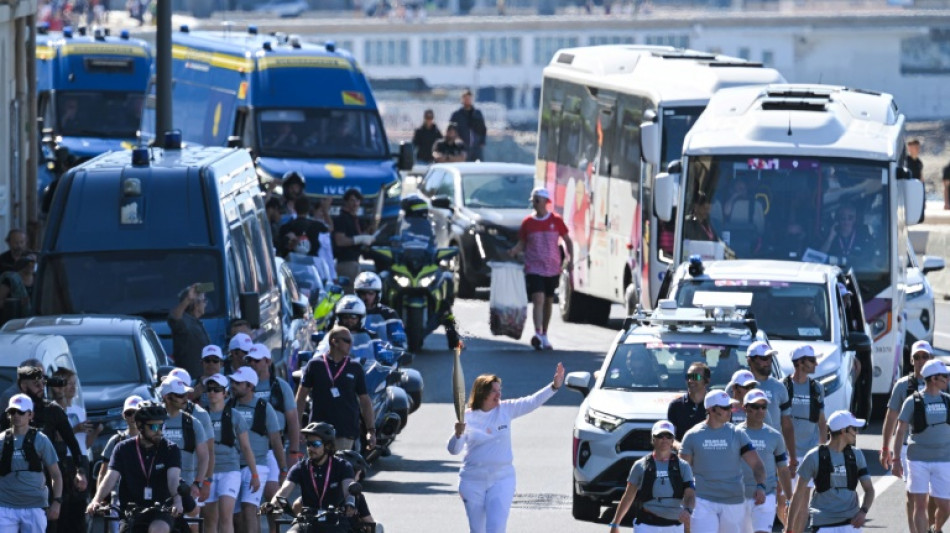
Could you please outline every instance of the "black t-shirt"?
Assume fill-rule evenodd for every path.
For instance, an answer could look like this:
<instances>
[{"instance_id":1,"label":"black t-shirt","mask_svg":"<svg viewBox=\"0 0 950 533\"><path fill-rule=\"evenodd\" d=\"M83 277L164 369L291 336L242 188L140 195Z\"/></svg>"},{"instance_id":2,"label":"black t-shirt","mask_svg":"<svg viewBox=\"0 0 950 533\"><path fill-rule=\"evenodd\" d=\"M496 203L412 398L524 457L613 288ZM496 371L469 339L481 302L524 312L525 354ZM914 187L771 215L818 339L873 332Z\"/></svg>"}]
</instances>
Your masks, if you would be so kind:
<instances>
[{"instance_id":1,"label":"black t-shirt","mask_svg":"<svg viewBox=\"0 0 950 533\"><path fill-rule=\"evenodd\" d=\"M442 138L442 134L434 124L431 128L427 128L423 125L415 130L412 143L416 148L416 159L421 162L426 163L432 163L434 159L432 155L432 148L435 142Z\"/></svg>"},{"instance_id":2,"label":"black t-shirt","mask_svg":"<svg viewBox=\"0 0 950 533\"><path fill-rule=\"evenodd\" d=\"M684 394L683 396L672 401L669 406L668 411L667 418L674 426L676 430L675 439L681 442L685 433L695 425L705 420L706 416L706 412L703 403L693 403L690 399L688 394Z\"/></svg>"},{"instance_id":3,"label":"black t-shirt","mask_svg":"<svg viewBox=\"0 0 950 533\"><path fill-rule=\"evenodd\" d=\"M119 499L122 507L132 504L147 506L157 502L163 502L173 495L169 492L167 473L170 468L181 468L181 454L178 446L164 439L158 445L147 448L140 445L138 437L120 442L115 448L109 464L109 470L115 470L120 474L119 491ZM151 499L146 499L146 487L151 488ZM146 476L146 471L150 471L150 475Z\"/></svg>"},{"instance_id":4,"label":"black t-shirt","mask_svg":"<svg viewBox=\"0 0 950 533\"><path fill-rule=\"evenodd\" d=\"M352 214L346 211L341 210L340 214L334 219L334 233L341 233L348 237L353 237L361 234L357 218ZM336 246L334 238L334 256L339 261L358 261L360 256L361 246L357 245L343 246Z\"/></svg>"},{"instance_id":5,"label":"black t-shirt","mask_svg":"<svg viewBox=\"0 0 950 533\"><path fill-rule=\"evenodd\" d=\"M16 260L13 256L9 250L0 254L0 273L8 271L15 271L15 266Z\"/></svg>"},{"instance_id":6,"label":"black t-shirt","mask_svg":"<svg viewBox=\"0 0 950 533\"><path fill-rule=\"evenodd\" d=\"M466 144L460 139L456 139L453 141L449 141L442 139L435 142L432 148L432 152L437 152L443 156L455 156L460 155L466 152Z\"/></svg>"},{"instance_id":7,"label":"black t-shirt","mask_svg":"<svg viewBox=\"0 0 950 533\"><path fill-rule=\"evenodd\" d=\"M317 465L308 458L292 466L288 472L287 479L300 487L303 506L314 508L341 507L344 503L346 495L342 483L345 479L353 479L355 475L350 464L344 460L332 456L329 462L323 465ZM320 496L323 492L326 483L326 493L322 499L322 506ZM329 482L325 476L329 470Z\"/></svg>"},{"instance_id":8,"label":"black t-shirt","mask_svg":"<svg viewBox=\"0 0 950 533\"><path fill-rule=\"evenodd\" d=\"M308 255L312 256L316 256L320 248L319 235L321 233L329 232L329 228L321 221L300 217L298 217L280 226L278 231L277 248L277 255L282 257L293 250L287 249L285 236L291 232L298 236L306 235L310 243L310 251Z\"/></svg>"},{"instance_id":9,"label":"black t-shirt","mask_svg":"<svg viewBox=\"0 0 950 533\"><path fill-rule=\"evenodd\" d=\"M311 409L310 422L328 422L334 426L337 436L343 438L356 438L360 435L359 424L360 410L358 396L367 393L364 370L360 364L349 359L336 363L330 358L320 355L310 360L305 368L301 384L310 389ZM338 388L339 395L334 397L331 388ZM338 377L332 381L330 374ZM326 366L329 365L329 374Z\"/></svg>"}]
</instances>

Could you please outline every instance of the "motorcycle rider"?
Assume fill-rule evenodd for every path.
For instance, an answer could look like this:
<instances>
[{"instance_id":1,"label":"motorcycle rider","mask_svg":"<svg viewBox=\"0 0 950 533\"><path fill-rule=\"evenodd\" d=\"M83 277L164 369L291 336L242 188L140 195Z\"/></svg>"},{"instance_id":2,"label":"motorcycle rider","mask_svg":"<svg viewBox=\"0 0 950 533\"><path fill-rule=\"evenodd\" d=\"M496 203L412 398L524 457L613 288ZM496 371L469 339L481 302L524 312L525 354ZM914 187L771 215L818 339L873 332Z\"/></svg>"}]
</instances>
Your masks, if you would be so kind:
<instances>
[{"instance_id":1,"label":"motorcycle rider","mask_svg":"<svg viewBox=\"0 0 950 533\"><path fill-rule=\"evenodd\" d=\"M355 360L370 361L374 359L385 365L393 365L394 355L392 351L384 349L384 345L375 332L368 330L363 326L366 315L366 307L362 300L357 295L345 295L336 306L334 322L331 326L336 325L345 327L351 332L353 342L349 356ZM329 334L321 342L318 351L324 351L329 348Z\"/></svg>"},{"instance_id":2,"label":"motorcycle rider","mask_svg":"<svg viewBox=\"0 0 950 533\"><path fill-rule=\"evenodd\" d=\"M355 292L365 305L366 315L363 322L365 328L375 332L382 341L389 343L393 346L403 350L407 348L407 338L402 320L393 309L381 303L382 282L379 276L373 272L362 272L356 279L354 283Z\"/></svg>"},{"instance_id":3,"label":"motorcycle rider","mask_svg":"<svg viewBox=\"0 0 950 533\"><path fill-rule=\"evenodd\" d=\"M360 453L354 450L342 450L336 452L335 457L343 460L350 464L354 472L354 478L357 482L361 482L365 477L366 473L369 469L369 465ZM360 522L370 524L375 524L375 521L371 514L364 493L355 495L356 516L350 517L355 526L358 526ZM299 514L303 507L302 498L298 497L294 502L292 508L295 514Z\"/></svg>"}]
</instances>

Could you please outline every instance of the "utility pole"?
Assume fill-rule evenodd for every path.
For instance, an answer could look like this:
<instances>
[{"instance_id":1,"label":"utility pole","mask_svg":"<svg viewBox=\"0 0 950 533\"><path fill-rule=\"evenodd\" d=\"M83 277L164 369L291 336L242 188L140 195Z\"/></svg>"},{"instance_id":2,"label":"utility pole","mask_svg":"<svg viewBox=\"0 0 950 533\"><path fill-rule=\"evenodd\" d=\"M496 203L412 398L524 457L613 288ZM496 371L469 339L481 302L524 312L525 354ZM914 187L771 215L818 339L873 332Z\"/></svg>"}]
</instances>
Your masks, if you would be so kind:
<instances>
[{"instance_id":1,"label":"utility pole","mask_svg":"<svg viewBox=\"0 0 950 533\"><path fill-rule=\"evenodd\" d=\"M157 0L156 49L155 57L156 71L156 105L155 114L156 136L154 141L156 146L164 146L164 133L173 129L172 118L172 100L171 65L172 57L171 30L172 0Z\"/></svg>"}]
</instances>

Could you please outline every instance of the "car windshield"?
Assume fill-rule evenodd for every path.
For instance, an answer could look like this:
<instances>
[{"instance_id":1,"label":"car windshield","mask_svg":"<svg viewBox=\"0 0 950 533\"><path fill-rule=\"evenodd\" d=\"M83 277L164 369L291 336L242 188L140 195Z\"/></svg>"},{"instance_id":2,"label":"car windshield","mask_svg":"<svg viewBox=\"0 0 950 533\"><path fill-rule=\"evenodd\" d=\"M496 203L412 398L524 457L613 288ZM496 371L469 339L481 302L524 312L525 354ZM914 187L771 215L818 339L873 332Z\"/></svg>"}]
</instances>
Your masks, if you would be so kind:
<instances>
[{"instance_id":1,"label":"car windshield","mask_svg":"<svg viewBox=\"0 0 950 533\"><path fill-rule=\"evenodd\" d=\"M602 388L635 391L686 391L686 374L692 363L701 362L709 366L712 373L710 388L725 388L735 371L748 367L744 346L717 344L669 343L658 341L643 343L627 343L619 345L611 359L602 384Z\"/></svg>"},{"instance_id":2,"label":"car windshield","mask_svg":"<svg viewBox=\"0 0 950 533\"><path fill-rule=\"evenodd\" d=\"M707 259L775 259L832 264L855 269L865 302L877 296L890 285L890 199L887 186L889 173L885 163L825 158L722 156L702 156L689 158L685 187L686 193L682 217L682 231L676 235L682 239L681 262L695 254Z\"/></svg>"},{"instance_id":3,"label":"car windshield","mask_svg":"<svg viewBox=\"0 0 950 533\"><path fill-rule=\"evenodd\" d=\"M679 307L700 307L707 304L723 303L725 299L739 307L748 308L753 314L758 327L766 332L770 339L781 339L814 341L819 340L831 340L830 313L825 285L813 283L772 282L760 280L734 280L686 279L681 281L676 289L675 298Z\"/></svg>"},{"instance_id":4,"label":"car windshield","mask_svg":"<svg viewBox=\"0 0 950 533\"><path fill-rule=\"evenodd\" d=\"M258 112L258 131L261 156L295 158L325 158L376 159L388 157L388 147L380 118L376 111L364 110L311 108L307 109L269 109Z\"/></svg>"},{"instance_id":5,"label":"car windshield","mask_svg":"<svg viewBox=\"0 0 950 533\"><path fill-rule=\"evenodd\" d=\"M150 320L166 318L170 309L177 304L179 292L192 283L212 282L216 289L205 295L207 302L204 318L220 316L224 309L221 276L222 268L218 256L212 252L169 250L137 250L131 251L52 255L43 267L39 300L39 311L44 314L124 314L140 316Z\"/></svg>"},{"instance_id":6,"label":"car windshield","mask_svg":"<svg viewBox=\"0 0 950 533\"><path fill-rule=\"evenodd\" d=\"M57 134L65 136L77 136L107 138L135 138L140 127L145 95L140 92L113 92L107 91L85 92L68 91L58 93L56 97L58 130Z\"/></svg>"},{"instance_id":7,"label":"car windshield","mask_svg":"<svg viewBox=\"0 0 950 533\"><path fill-rule=\"evenodd\" d=\"M489 173L469 174L463 173L461 180L463 203L468 208L501 208L526 209L527 205L534 183L534 173Z\"/></svg>"},{"instance_id":8,"label":"car windshield","mask_svg":"<svg viewBox=\"0 0 950 533\"><path fill-rule=\"evenodd\" d=\"M135 347L130 336L110 335L63 335L69 347L79 375L83 376L83 385L104 385L134 382L144 382Z\"/></svg>"}]
</instances>

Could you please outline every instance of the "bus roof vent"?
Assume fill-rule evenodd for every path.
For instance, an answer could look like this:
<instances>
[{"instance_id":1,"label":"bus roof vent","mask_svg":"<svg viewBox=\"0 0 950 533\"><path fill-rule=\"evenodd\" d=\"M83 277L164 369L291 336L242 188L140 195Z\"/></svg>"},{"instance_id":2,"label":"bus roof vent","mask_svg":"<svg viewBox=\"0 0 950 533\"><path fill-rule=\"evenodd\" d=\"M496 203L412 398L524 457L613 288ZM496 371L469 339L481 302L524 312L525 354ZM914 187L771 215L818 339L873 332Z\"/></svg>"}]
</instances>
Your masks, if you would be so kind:
<instances>
[{"instance_id":1,"label":"bus roof vent","mask_svg":"<svg viewBox=\"0 0 950 533\"><path fill-rule=\"evenodd\" d=\"M762 100L761 107L762 110L797 111L826 111L830 100L809 98L767 98Z\"/></svg>"},{"instance_id":2,"label":"bus roof vent","mask_svg":"<svg viewBox=\"0 0 950 533\"><path fill-rule=\"evenodd\" d=\"M673 51L659 51L653 53L654 57L665 59L676 59L699 60L713 61L716 59L716 55L707 53L678 49Z\"/></svg>"},{"instance_id":3,"label":"bus roof vent","mask_svg":"<svg viewBox=\"0 0 950 533\"><path fill-rule=\"evenodd\" d=\"M764 67L763 63L759 62L743 61L738 61L716 60L708 63L707 66L712 67L721 67L760 68Z\"/></svg>"},{"instance_id":4,"label":"bus roof vent","mask_svg":"<svg viewBox=\"0 0 950 533\"><path fill-rule=\"evenodd\" d=\"M818 98L830 101L833 90L827 88L811 87L779 86L777 87L771 87L766 90L766 96L771 97L800 98Z\"/></svg>"},{"instance_id":5,"label":"bus roof vent","mask_svg":"<svg viewBox=\"0 0 950 533\"><path fill-rule=\"evenodd\" d=\"M571 64L575 58L574 54L568 53L560 53L557 59L557 63L567 64Z\"/></svg>"}]
</instances>

